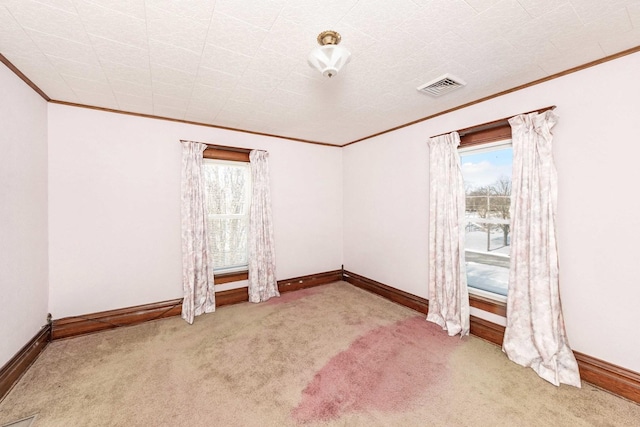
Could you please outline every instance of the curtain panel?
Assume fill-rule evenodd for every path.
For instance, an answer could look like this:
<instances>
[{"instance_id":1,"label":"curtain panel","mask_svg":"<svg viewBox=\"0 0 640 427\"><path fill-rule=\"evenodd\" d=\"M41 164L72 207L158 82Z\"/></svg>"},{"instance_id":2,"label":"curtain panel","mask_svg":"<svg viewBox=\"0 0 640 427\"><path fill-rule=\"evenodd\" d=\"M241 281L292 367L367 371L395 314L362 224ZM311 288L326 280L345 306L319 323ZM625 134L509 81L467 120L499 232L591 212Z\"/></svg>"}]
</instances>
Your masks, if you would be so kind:
<instances>
[{"instance_id":1,"label":"curtain panel","mask_svg":"<svg viewBox=\"0 0 640 427\"><path fill-rule=\"evenodd\" d=\"M272 297L280 296L276 278L275 244L274 240L272 219L268 155L267 151L251 150L250 155L250 160L252 179L252 194L249 220L248 289L250 302L256 303L266 301Z\"/></svg>"},{"instance_id":2,"label":"curtain panel","mask_svg":"<svg viewBox=\"0 0 640 427\"><path fill-rule=\"evenodd\" d=\"M182 318L192 325L195 316L215 311L214 272L213 259L209 249L207 226L207 213L205 189L202 164L203 152L208 145L202 143L183 141L182 146L181 212L182 232L182 278L184 298L182 309Z\"/></svg>"},{"instance_id":3,"label":"curtain panel","mask_svg":"<svg viewBox=\"0 0 640 427\"><path fill-rule=\"evenodd\" d=\"M557 120L552 110L540 114L532 113L514 117L508 121L512 127L513 167L511 205L511 263L507 302L507 322L503 346L503 350L511 360L521 365L531 367L539 376L557 386L561 383L581 387L577 362L568 344L561 307L559 288L559 273L556 228L557 177L552 152L552 128Z\"/></svg>"},{"instance_id":4,"label":"curtain panel","mask_svg":"<svg viewBox=\"0 0 640 427\"><path fill-rule=\"evenodd\" d=\"M458 133L454 132L450 134L429 138L430 162L430 209L429 242L429 308L427 320L438 324L452 336L457 334L468 335L470 324L469 305L464 254L465 201L464 183L457 148L460 142Z\"/></svg>"}]
</instances>

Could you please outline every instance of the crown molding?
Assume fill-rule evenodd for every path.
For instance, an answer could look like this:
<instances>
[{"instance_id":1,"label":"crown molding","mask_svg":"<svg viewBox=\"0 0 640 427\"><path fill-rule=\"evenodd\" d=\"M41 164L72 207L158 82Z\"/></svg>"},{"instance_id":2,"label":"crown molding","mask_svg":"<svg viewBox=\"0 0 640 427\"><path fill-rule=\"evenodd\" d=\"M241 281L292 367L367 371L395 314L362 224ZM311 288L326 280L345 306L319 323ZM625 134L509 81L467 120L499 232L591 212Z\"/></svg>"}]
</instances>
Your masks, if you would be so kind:
<instances>
[{"instance_id":1,"label":"crown molding","mask_svg":"<svg viewBox=\"0 0 640 427\"><path fill-rule=\"evenodd\" d=\"M530 87L564 76L629 55L640 52L640 45L625 50L542 78L459 105L407 123L351 141L342 145L265 133L203 123L159 116L125 111L57 100L53 100L27 77L4 56L0 53L0 61L4 64L44 99L48 102L56 104L91 109L108 112L169 121L250 134L324 146L342 148L426 121L492 99Z\"/></svg>"},{"instance_id":2,"label":"crown molding","mask_svg":"<svg viewBox=\"0 0 640 427\"><path fill-rule=\"evenodd\" d=\"M44 100L48 102L52 100L34 83L25 75L2 54L0 54L0 62L4 64L8 68L44 99Z\"/></svg>"},{"instance_id":3,"label":"crown molding","mask_svg":"<svg viewBox=\"0 0 640 427\"><path fill-rule=\"evenodd\" d=\"M553 74L500 92L480 98L476 100L454 107L448 109L395 127L364 137L342 145L344 147L404 128L462 109L466 108L479 103L530 87L570 74L635 53L640 52L640 46L625 50L612 55L577 66L564 71Z\"/></svg>"}]
</instances>

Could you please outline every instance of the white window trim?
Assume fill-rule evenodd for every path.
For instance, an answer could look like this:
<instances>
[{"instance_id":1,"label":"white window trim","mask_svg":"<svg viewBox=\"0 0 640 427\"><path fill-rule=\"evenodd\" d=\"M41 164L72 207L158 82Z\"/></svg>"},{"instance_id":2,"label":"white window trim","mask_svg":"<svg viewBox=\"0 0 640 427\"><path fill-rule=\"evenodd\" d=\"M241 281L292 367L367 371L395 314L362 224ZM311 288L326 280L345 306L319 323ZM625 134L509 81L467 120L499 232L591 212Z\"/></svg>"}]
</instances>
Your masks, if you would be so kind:
<instances>
[{"instance_id":1,"label":"white window trim","mask_svg":"<svg viewBox=\"0 0 640 427\"><path fill-rule=\"evenodd\" d=\"M497 218L471 218L466 221L470 222L482 224L510 224L510 220L503 219Z\"/></svg>"},{"instance_id":2,"label":"white window trim","mask_svg":"<svg viewBox=\"0 0 640 427\"><path fill-rule=\"evenodd\" d=\"M229 160L213 159L203 158L203 164L218 164L238 166L242 166L248 170L247 177L248 175L249 188L252 190L253 186L250 162L235 161ZM227 214L223 215L219 214L208 214L207 218L215 218L228 219L244 217L249 215L251 200L251 190L245 195L246 199L245 207L246 212L239 214ZM220 274L241 272L248 271L248 261L247 264L243 264L235 266L230 266L219 268L214 267L214 274Z\"/></svg>"},{"instance_id":3,"label":"white window trim","mask_svg":"<svg viewBox=\"0 0 640 427\"><path fill-rule=\"evenodd\" d=\"M227 160L217 159L207 158L203 158L203 162L206 163L214 163L232 165L245 165L250 168L250 162L246 162L234 160Z\"/></svg>"},{"instance_id":4,"label":"white window trim","mask_svg":"<svg viewBox=\"0 0 640 427\"><path fill-rule=\"evenodd\" d=\"M476 154L494 151L510 147L512 146L512 139L502 140L484 144L458 148L459 155L472 154ZM507 301L507 297L499 294L468 286L467 285L468 293L471 295L482 297L496 301L506 303ZM483 219L481 218L477 221L471 221L474 222L482 223L503 224L510 223L510 219L509 221L498 219ZM497 256L501 254L493 254Z\"/></svg>"}]
</instances>

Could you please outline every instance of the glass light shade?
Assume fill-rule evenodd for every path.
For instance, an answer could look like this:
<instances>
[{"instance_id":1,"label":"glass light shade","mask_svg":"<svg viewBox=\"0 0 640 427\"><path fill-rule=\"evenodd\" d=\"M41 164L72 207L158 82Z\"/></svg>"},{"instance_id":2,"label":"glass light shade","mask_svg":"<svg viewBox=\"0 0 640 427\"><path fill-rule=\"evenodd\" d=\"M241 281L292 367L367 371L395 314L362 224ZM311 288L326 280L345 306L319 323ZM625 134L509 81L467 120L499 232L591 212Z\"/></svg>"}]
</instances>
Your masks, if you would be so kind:
<instances>
[{"instance_id":1,"label":"glass light shade","mask_svg":"<svg viewBox=\"0 0 640 427\"><path fill-rule=\"evenodd\" d=\"M316 48L309 54L308 59L309 65L321 72L326 77L331 77L337 74L343 66L349 62L351 54L346 48L336 45L324 45Z\"/></svg>"}]
</instances>

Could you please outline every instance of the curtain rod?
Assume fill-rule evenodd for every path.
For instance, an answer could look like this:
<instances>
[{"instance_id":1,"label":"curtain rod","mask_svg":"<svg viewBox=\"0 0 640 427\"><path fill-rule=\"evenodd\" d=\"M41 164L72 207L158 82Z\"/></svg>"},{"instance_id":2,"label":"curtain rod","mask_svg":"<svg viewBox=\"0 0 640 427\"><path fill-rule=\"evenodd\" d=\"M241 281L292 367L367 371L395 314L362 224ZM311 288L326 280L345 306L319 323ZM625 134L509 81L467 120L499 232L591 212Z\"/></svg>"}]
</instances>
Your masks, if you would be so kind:
<instances>
[{"instance_id":1,"label":"curtain rod","mask_svg":"<svg viewBox=\"0 0 640 427\"><path fill-rule=\"evenodd\" d=\"M471 134L477 132L490 129L501 126L508 125L508 120L513 117L524 114L530 114L535 112L542 113L546 111L555 109L557 106L553 105L539 109L538 109L523 113L517 114L513 116L474 126L457 130L460 137ZM429 138L433 138L449 134L454 131L444 133L431 137Z\"/></svg>"},{"instance_id":2,"label":"curtain rod","mask_svg":"<svg viewBox=\"0 0 640 427\"><path fill-rule=\"evenodd\" d=\"M225 146L212 144L196 141L189 140L185 140L181 139L180 142L192 142L203 143L207 145L207 149L216 149L220 150L236 152L245 153L250 153L253 149L249 149L236 147Z\"/></svg>"}]
</instances>

